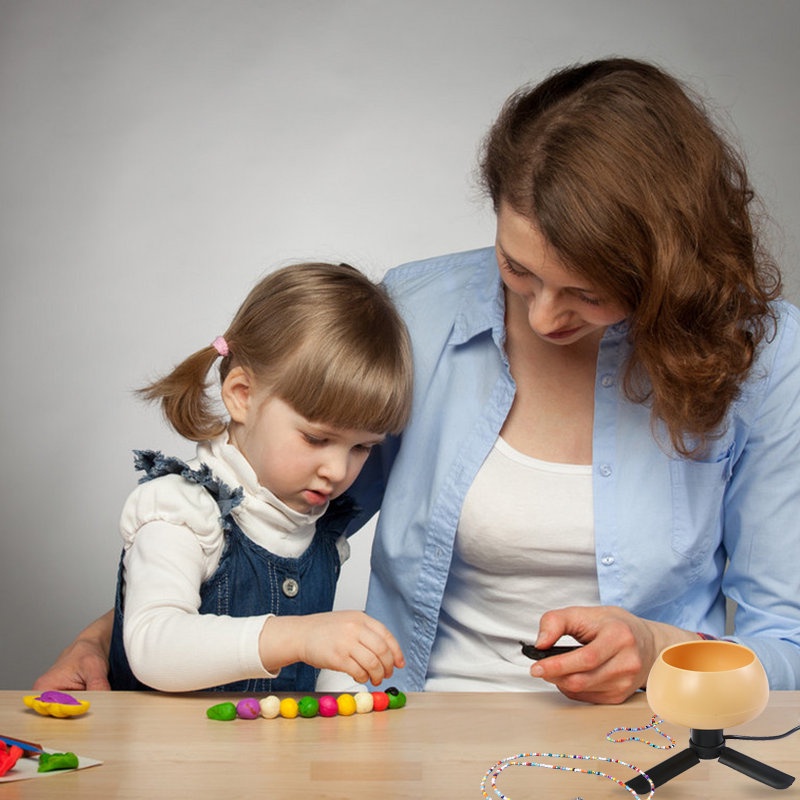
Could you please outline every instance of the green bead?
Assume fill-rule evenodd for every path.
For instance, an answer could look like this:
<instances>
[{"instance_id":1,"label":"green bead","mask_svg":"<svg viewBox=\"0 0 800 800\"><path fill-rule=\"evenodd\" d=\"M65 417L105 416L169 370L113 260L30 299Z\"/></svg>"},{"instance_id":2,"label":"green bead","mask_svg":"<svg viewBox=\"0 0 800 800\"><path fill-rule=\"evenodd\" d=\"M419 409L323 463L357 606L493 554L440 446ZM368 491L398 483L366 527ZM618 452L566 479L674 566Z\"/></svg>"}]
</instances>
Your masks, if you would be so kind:
<instances>
[{"instance_id":1,"label":"green bead","mask_svg":"<svg viewBox=\"0 0 800 800\"><path fill-rule=\"evenodd\" d=\"M230 721L236 719L237 715L236 705L231 702L224 702L208 708L206 714L209 719L224 721Z\"/></svg>"},{"instance_id":2,"label":"green bead","mask_svg":"<svg viewBox=\"0 0 800 800\"><path fill-rule=\"evenodd\" d=\"M405 694L394 687L391 687L386 690L389 702L388 708L393 709L402 708L406 703L407 698Z\"/></svg>"},{"instance_id":3,"label":"green bead","mask_svg":"<svg viewBox=\"0 0 800 800\"><path fill-rule=\"evenodd\" d=\"M79 763L78 758L73 752L59 753L50 753L42 752L39 757L38 772L46 772L58 770L74 769L78 768Z\"/></svg>"},{"instance_id":4,"label":"green bead","mask_svg":"<svg viewBox=\"0 0 800 800\"><path fill-rule=\"evenodd\" d=\"M298 703L298 712L301 717L311 718L317 716L319 709L319 702L315 697L309 696L303 696Z\"/></svg>"}]
</instances>

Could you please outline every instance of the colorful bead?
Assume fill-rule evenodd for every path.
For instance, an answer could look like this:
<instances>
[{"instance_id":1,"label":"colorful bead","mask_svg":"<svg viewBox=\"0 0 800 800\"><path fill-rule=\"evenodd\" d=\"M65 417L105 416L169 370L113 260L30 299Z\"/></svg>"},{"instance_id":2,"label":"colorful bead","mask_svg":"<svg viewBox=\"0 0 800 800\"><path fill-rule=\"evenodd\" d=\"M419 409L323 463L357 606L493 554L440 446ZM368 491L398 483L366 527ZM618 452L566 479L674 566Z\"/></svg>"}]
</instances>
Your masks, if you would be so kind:
<instances>
[{"instance_id":1,"label":"colorful bead","mask_svg":"<svg viewBox=\"0 0 800 800\"><path fill-rule=\"evenodd\" d=\"M394 687L389 687L386 692L388 699L388 705L389 709L393 709L402 708L406 703L406 695Z\"/></svg>"},{"instance_id":2,"label":"colorful bead","mask_svg":"<svg viewBox=\"0 0 800 800\"><path fill-rule=\"evenodd\" d=\"M323 717L348 716L405 707L406 695L394 687L390 687L385 691L368 692L364 691L353 694L344 693L336 697L329 695L314 696L308 695L303 697L298 701L291 697L281 698L275 695L269 695L259 700L252 697L244 698L237 703L225 702L217 704L207 709L206 714L209 719L229 721L238 718L252 720L260 716L266 719L273 719L280 717L291 719L298 717L311 718L318 715Z\"/></svg>"},{"instance_id":3,"label":"colorful bead","mask_svg":"<svg viewBox=\"0 0 800 800\"><path fill-rule=\"evenodd\" d=\"M293 698L289 697L281 700L280 705L280 716L288 719L292 719L298 717L298 702Z\"/></svg>"},{"instance_id":4,"label":"colorful bead","mask_svg":"<svg viewBox=\"0 0 800 800\"><path fill-rule=\"evenodd\" d=\"M338 713L338 704L336 698L330 695L324 695L319 698L319 716L328 717L336 716Z\"/></svg>"},{"instance_id":5,"label":"colorful bead","mask_svg":"<svg viewBox=\"0 0 800 800\"><path fill-rule=\"evenodd\" d=\"M261 709L259 701L255 698L246 698L238 702L236 706L236 711L239 718L251 720L259 717L261 713Z\"/></svg>"},{"instance_id":6,"label":"colorful bead","mask_svg":"<svg viewBox=\"0 0 800 800\"><path fill-rule=\"evenodd\" d=\"M217 704L207 709L206 714L209 719L221 721L229 721L235 719L237 715L237 709L233 702L222 702L224 703Z\"/></svg>"},{"instance_id":7,"label":"colorful bead","mask_svg":"<svg viewBox=\"0 0 800 800\"><path fill-rule=\"evenodd\" d=\"M280 698L275 695L269 695L260 701L261 716L267 719L272 719L277 718L280 714Z\"/></svg>"},{"instance_id":8,"label":"colorful bead","mask_svg":"<svg viewBox=\"0 0 800 800\"><path fill-rule=\"evenodd\" d=\"M356 711L356 703L352 694L342 694L338 696L337 700L338 714L344 716L348 716L353 715Z\"/></svg>"},{"instance_id":9,"label":"colorful bead","mask_svg":"<svg viewBox=\"0 0 800 800\"><path fill-rule=\"evenodd\" d=\"M309 696L304 696L298 703L298 711L300 716L306 718L313 718L319 713L319 702L315 697Z\"/></svg>"},{"instance_id":10,"label":"colorful bead","mask_svg":"<svg viewBox=\"0 0 800 800\"><path fill-rule=\"evenodd\" d=\"M373 710L373 697L371 693L366 691L355 693L354 698L356 705L356 712L360 714L368 713Z\"/></svg>"},{"instance_id":11,"label":"colorful bead","mask_svg":"<svg viewBox=\"0 0 800 800\"><path fill-rule=\"evenodd\" d=\"M389 698L387 692L378 691L372 692L373 700L373 711L383 711L387 709L389 705Z\"/></svg>"}]
</instances>

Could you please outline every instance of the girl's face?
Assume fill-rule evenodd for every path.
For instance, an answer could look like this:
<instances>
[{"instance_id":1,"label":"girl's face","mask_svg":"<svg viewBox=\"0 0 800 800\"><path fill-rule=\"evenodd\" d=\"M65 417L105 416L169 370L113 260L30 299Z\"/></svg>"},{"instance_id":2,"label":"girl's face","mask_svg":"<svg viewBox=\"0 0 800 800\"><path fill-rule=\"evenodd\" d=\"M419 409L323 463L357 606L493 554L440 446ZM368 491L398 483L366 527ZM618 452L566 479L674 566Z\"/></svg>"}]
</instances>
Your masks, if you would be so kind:
<instances>
[{"instance_id":1,"label":"girl's face","mask_svg":"<svg viewBox=\"0 0 800 800\"><path fill-rule=\"evenodd\" d=\"M542 340L557 345L569 345L622 320L627 316L623 308L615 302L605 298L585 279L563 266L557 254L529 219L518 213L505 203L501 203L497 216L496 253L502 280L507 290L507 304L511 314L526 314L529 327Z\"/></svg>"},{"instance_id":2,"label":"girl's face","mask_svg":"<svg viewBox=\"0 0 800 800\"><path fill-rule=\"evenodd\" d=\"M340 428L307 420L281 399L255 389L242 369L236 368L226 377L225 385L233 375L232 386L223 387L223 397L231 415L230 437L256 473L259 482L292 509L306 513L341 495L354 481L364 464L372 447L382 441L385 436L367 431Z\"/></svg>"}]
</instances>

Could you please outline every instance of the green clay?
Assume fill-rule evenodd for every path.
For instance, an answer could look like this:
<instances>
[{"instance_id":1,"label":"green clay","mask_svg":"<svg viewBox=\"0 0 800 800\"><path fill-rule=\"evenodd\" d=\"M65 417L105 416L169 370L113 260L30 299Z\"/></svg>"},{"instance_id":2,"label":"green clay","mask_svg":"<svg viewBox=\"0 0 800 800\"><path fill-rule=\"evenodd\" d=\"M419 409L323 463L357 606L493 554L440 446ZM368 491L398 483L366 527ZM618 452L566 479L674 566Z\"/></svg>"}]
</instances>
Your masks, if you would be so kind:
<instances>
[{"instance_id":1,"label":"green clay","mask_svg":"<svg viewBox=\"0 0 800 800\"><path fill-rule=\"evenodd\" d=\"M237 715L236 705L231 702L224 702L208 708L206 714L209 719L224 721L230 721L236 719Z\"/></svg>"},{"instance_id":2,"label":"green clay","mask_svg":"<svg viewBox=\"0 0 800 800\"><path fill-rule=\"evenodd\" d=\"M307 718L315 717L319 711L319 702L315 697L309 696L304 696L298 703L298 712L300 716Z\"/></svg>"},{"instance_id":3,"label":"green clay","mask_svg":"<svg viewBox=\"0 0 800 800\"><path fill-rule=\"evenodd\" d=\"M59 753L50 753L42 752L39 757L38 772L46 772L58 770L74 769L78 768L79 764L78 758L73 752Z\"/></svg>"},{"instance_id":4,"label":"green clay","mask_svg":"<svg viewBox=\"0 0 800 800\"><path fill-rule=\"evenodd\" d=\"M396 709L404 707L407 699L405 694L393 687L390 687L386 692L389 702L388 709Z\"/></svg>"}]
</instances>

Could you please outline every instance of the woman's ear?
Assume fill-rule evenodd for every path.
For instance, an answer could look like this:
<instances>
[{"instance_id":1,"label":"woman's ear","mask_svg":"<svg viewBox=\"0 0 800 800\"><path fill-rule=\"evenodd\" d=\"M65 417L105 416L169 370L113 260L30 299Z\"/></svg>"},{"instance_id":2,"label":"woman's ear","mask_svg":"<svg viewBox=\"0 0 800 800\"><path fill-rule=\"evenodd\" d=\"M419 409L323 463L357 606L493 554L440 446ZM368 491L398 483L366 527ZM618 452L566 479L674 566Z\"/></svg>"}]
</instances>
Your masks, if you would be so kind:
<instances>
[{"instance_id":1,"label":"woman's ear","mask_svg":"<svg viewBox=\"0 0 800 800\"><path fill-rule=\"evenodd\" d=\"M244 422L251 405L254 401L255 386L251 376L242 366L235 366L228 373L222 384L221 391L221 396L232 422L240 423Z\"/></svg>"}]
</instances>

